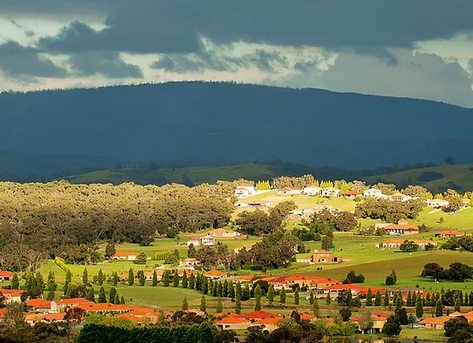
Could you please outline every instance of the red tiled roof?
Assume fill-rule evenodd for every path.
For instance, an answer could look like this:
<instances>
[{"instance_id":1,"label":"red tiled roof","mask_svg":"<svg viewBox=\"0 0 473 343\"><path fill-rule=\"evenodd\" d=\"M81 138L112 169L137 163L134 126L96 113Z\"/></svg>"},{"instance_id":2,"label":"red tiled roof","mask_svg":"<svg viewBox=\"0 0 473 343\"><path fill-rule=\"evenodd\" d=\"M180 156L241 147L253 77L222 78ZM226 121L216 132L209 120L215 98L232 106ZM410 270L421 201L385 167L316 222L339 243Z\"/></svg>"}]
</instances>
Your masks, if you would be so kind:
<instances>
[{"instance_id":1,"label":"red tiled roof","mask_svg":"<svg viewBox=\"0 0 473 343\"><path fill-rule=\"evenodd\" d=\"M9 295L14 297L15 296L21 296L21 294L25 291L21 290L4 289L0 289L0 292L4 295Z\"/></svg>"},{"instance_id":2,"label":"red tiled roof","mask_svg":"<svg viewBox=\"0 0 473 343\"><path fill-rule=\"evenodd\" d=\"M353 291L355 291L362 294L367 294L369 288L370 289L371 289L372 294L374 294L379 290L380 294L381 293L385 292L386 289L381 287L374 287L360 286L356 284L336 284L338 285L334 285L326 287L325 289L330 290L344 290L348 291L349 289Z\"/></svg>"},{"instance_id":3,"label":"red tiled roof","mask_svg":"<svg viewBox=\"0 0 473 343\"><path fill-rule=\"evenodd\" d=\"M56 304L67 305L72 305L85 304L89 304L94 303L84 298L72 298L68 299L63 299L55 301Z\"/></svg>"},{"instance_id":4,"label":"red tiled roof","mask_svg":"<svg viewBox=\"0 0 473 343\"><path fill-rule=\"evenodd\" d=\"M249 324L251 323L248 319L236 317L234 316L232 317L226 317L217 322L217 324L236 324L245 323Z\"/></svg>"},{"instance_id":5,"label":"red tiled roof","mask_svg":"<svg viewBox=\"0 0 473 343\"><path fill-rule=\"evenodd\" d=\"M272 318L267 318L259 320L254 322L253 325L274 325L281 321L284 318L278 317L270 317Z\"/></svg>"},{"instance_id":6,"label":"red tiled roof","mask_svg":"<svg viewBox=\"0 0 473 343\"><path fill-rule=\"evenodd\" d=\"M8 271L1 271L0 274L0 278L8 277L12 278L15 273Z\"/></svg>"},{"instance_id":7,"label":"red tiled roof","mask_svg":"<svg viewBox=\"0 0 473 343\"><path fill-rule=\"evenodd\" d=\"M251 313L237 315L237 318L256 319L262 319L275 317L276 315L273 314L268 312L262 311L256 311L252 312L249 312Z\"/></svg>"},{"instance_id":8,"label":"red tiled roof","mask_svg":"<svg viewBox=\"0 0 473 343\"><path fill-rule=\"evenodd\" d=\"M112 256L137 256L140 254L136 253L133 253L125 251L118 251Z\"/></svg>"},{"instance_id":9,"label":"red tiled roof","mask_svg":"<svg viewBox=\"0 0 473 343\"><path fill-rule=\"evenodd\" d=\"M384 229L413 229L418 230L418 226L417 225L403 224L391 224L385 227L387 228Z\"/></svg>"},{"instance_id":10,"label":"red tiled roof","mask_svg":"<svg viewBox=\"0 0 473 343\"><path fill-rule=\"evenodd\" d=\"M226 276L227 274L223 272L221 272L217 270L211 270L203 274L206 276Z\"/></svg>"},{"instance_id":11,"label":"red tiled roof","mask_svg":"<svg viewBox=\"0 0 473 343\"><path fill-rule=\"evenodd\" d=\"M348 191L342 194L343 195L362 195L362 193L355 191L351 190L349 191Z\"/></svg>"},{"instance_id":12,"label":"red tiled roof","mask_svg":"<svg viewBox=\"0 0 473 343\"><path fill-rule=\"evenodd\" d=\"M440 234L443 235L452 235L461 236L465 235L464 233L457 231L451 230L447 230L445 231L441 231Z\"/></svg>"},{"instance_id":13,"label":"red tiled roof","mask_svg":"<svg viewBox=\"0 0 473 343\"><path fill-rule=\"evenodd\" d=\"M403 243L406 241L413 242L416 244L420 244L424 243L429 244L427 243L436 244L434 241L428 240L419 240L401 239L393 239L395 240L384 241L381 243L386 244Z\"/></svg>"},{"instance_id":14,"label":"red tiled roof","mask_svg":"<svg viewBox=\"0 0 473 343\"><path fill-rule=\"evenodd\" d=\"M313 315L306 313L300 313L300 319L303 320L309 320L316 319L317 317Z\"/></svg>"},{"instance_id":15,"label":"red tiled roof","mask_svg":"<svg viewBox=\"0 0 473 343\"><path fill-rule=\"evenodd\" d=\"M451 319L453 318L451 317L445 316L447 317L437 317L435 318L429 317L421 321L420 324L442 324L446 322Z\"/></svg>"},{"instance_id":16,"label":"red tiled roof","mask_svg":"<svg viewBox=\"0 0 473 343\"><path fill-rule=\"evenodd\" d=\"M75 307L75 308L79 308L84 310L87 312L92 312L113 311L130 311L138 308L136 307L122 304L100 303L89 303L85 304L80 304L76 306Z\"/></svg>"},{"instance_id":17,"label":"red tiled roof","mask_svg":"<svg viewBox=\"0 0 473 343\"><path fill-rule=\"evenodd\" d=\"M38 321L60 321L64 320L66 313L52 313L50 314L26 314L25 316L25 320L30 322L33 321L33 322Z\"/></svg>"},{"instance_id":18,"label":"red tiled roof","mask_svg":"<svg viewBox=\"0 0 473 343\"><path fill-rule=\"evenodd\" d=\"M51 308L51 301L49 301L41 299L32 299L28 301L27 300L26 305L35 309L39 309L40 308L42 309Z\"/></svg>"}]
</instances>

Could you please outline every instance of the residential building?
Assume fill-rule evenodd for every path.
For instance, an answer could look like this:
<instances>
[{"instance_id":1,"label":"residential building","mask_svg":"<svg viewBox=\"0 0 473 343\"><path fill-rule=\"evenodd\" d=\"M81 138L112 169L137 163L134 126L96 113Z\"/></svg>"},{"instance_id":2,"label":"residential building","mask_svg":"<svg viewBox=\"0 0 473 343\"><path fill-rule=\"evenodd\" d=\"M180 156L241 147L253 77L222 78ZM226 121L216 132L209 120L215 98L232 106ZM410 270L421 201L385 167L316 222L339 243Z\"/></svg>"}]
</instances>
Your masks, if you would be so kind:
<instances>
[{"instance_id":1,"label":"residential building","mask_svg":"<svg viewBox=\"0 0 473 343\"><path fill-rule=\"evenodd\" d=\"M370 197L379 198L383 197L382 191L377 189L371 188L369 189L368 189L363 192L363 196L366 197Z\"/></svg>"},{"instance_id":2,"label":"residential building","mask_svg":"<svg viewBox=\"0 0 473 343\"><path fill-rule=\"evenodd\" d=\"M157 324L159 320L160 314L160 312L154 311L150 309L146 308L135 308L129 312L123 313L116 316L116 317L128 319L138 323L142 323Z\"/></svg>"},{"instance_id":3,"label":"residential building","mask_svg":"<svg viewBox=\"0 0 473 343\"><path fill-rule=\"evenodd\" d=\"M203 275L214 280L217 280L225 278L227 275L226 273L218 271L219 270L211 270L209 271L204 273Z\"/></svg>"},{"instance_id":4,"label":"residential building","mask_svg":"<svg viewBox=\"0 0 473 343\"><path fill-rule=\"evenodd\" d=\"M355 198L363 196L364 195L360 192L354 191L355 190L352 190L345 192L340 195L343 197L349 199L355 199Z\"/></svg>"},{"instance_id":5,"label":"residential building","mask_svg":"<svg viewBox=\"0 0 473 343\"><path fill-rule=\"evenodd\" d=\"M112 257L112 259L117 260L123 260L134 261L139 254L125 251L117 251Z\"/></svg>"},{"instance_id":6,"label":"residential building","mask_svg":"<svg viewBox=\"0 0 473 343\"><path fill-rule=\"evenodd\" d=\"M407 224L391 224L385 227L385 229L386 233L390 235L395 235L399 236L410 235L418 234L419 230L417 225Z\"/></svg>"},{"instance_id":7,"label":"residential building","mask_svg":"<svg viewBox=\"0 0 473 343\"><path fill-rule=\"evenodd\" d=\"M215 238L235 238L241 235L239 234L241 233L232 230L220 228L221 229L215 229L208 232L207 235L209 235Z\"/></svg>"},{"instance_id":8,"label":"residential building","mask_svg":"<svg viewBox=\"0 0 473 343\"><path fill-rule=\"evenodd\" d=\"M216 322L216 326L221 329L226 330L244 330L248 328L251 324L251 321L247 319L243 318L239 318L234 316L229 316L231 317L225 317Z\"/></svg>"},{"instance_id":9,"label":"residential building","mask_svg":"<svg viewBox=\"0 0 473 343\"><path fill-rule=\"evenodd\" d=\"M373 323L372 327L368 330L367 330L362 333L369 334L381 333L384 326L387 320L390 316L391 315L383 312L375 312L371 314L371 320ZM350 321L357 323L358 329L360 332L359 323L360 317L359 315L350 318Z\"/></svg>"},{"instance_id":10,"label":"residential building","mask_svg":"<svg viewBox=\"0 0 473 343\"><path fill-rule=\"evenodd\" d=\"M336 299L339 295L350 290L353 297L360 295L366 296L369 288L374 296L378 290L382 295L386 289L381 287L373 287L361 286L357 284L337 284L326 287L317 290L316 295L318 297L325 297L329 294L332 299Z\"/></svg>"},{"instance_id":11,"label":"residential building","mask_svg":"<svg viewBox=\"0 0 473 343\"><path fill-rule=\"evenodd\" d=\"M257 189L251 184L241 184L235 189L234 194L235 196L240 198L247 197L258 193Z\"/></svg>"},{"instance_id":12,"label":"residential building","mask_svg":"<svg viewBox=\"0 0 473 343\"><path fill-rule=\"evenodd\" d=\"M61 312L67 312L68 308L75 307L79 305L88 304L94 304L94 303L84 298L70 298L72 299L53 300L51 303L51 308L50 312L54 313Z\"/></svg>"},{"instance_id":13,"label":"residential building","mask_svg":"<svg viewBox=\"0 0 473 343\"><path fill-rule=\"evenodd\" d=\"M234 251L237 255L240 251L240 250L245 249L246 251L250 251L252 248L252 246L250 245L243 245L236 247L234 250Z\"/></svg>"},{"instance_id":14,"label":"residential building","mask_svg":"<svg viewBox=\"0 0 473 343\"><path fill-rule=\"evenodd\" d=\"M254 201L238 202L234 205L236 206L245 208L248 207L272 207L272 203L267 201L261 200L256 200L258 201Z\"/></svg>"},{"instance_id":15,"label":"residential building","mask_svg":"<svg viewBox=\"0 0 473 343\"><path fill-rule=\"evenodd\" d=\"M270 331L270 332L275 330L278 326L278 325L284 318L280 316L276 316L278 317L265 318L265 319L258 320L252 323L250 326L262 326L264 331L265 330Z\"/></svg>"},{"instance_id":16,"label":"residential building","mask_svg":"<svg viewBox=\"0 0 473 343\"><path fill-rule=\"evenodd\" d=\"M308 186L303 189L303 193L307 195L312 196L319 195L322 189L321 187L313 186Z\"/></svg>"},{"instance_id":17,"label":"residential building","mask_svg":"<svg viewBox=\"0 0 473 343\"><path fill-rule=\"evenodd\" d=\"M65 317L66 313L51 313L47 314L43 313L38 314L26 313L25 316L25 320L28 324L32 325L38 322L43 322L47 323L56 322L65 322Z\"/></svg>"},{"instance_id":18,"label":"residential building","mask_svg":"<svg viewBox=\"0 0 473 343\"><path fill-rule=\"evenodd\" d=\"M331 252L324 250L319 250L321 251L317 251L309 257L309 260L311 264L325 263L339 263L344 261L341 257L335 255Z\"/></svg>"},{"instance_id":19,"label":"residential building","mask_svg":"<svg viewBox=\"0 0 473 343\"><path fill-rule=\"evenodd\" d=\"M298 188L289 187L285 187L277 190L277 194L282 195L298 195L302 194L303 190L304 189Z\"/></svg>"},{"instance_id":20,"label":"residential building","mask_svg":"<svg viewBox=\"0 0 473 343\"><path fill-rule=\"evenodd\" d=\"M51 302L53 301L49 301L41 299L31 299L26 302L27 307L32 309L33 311L47 313L51 311Z\"/></svg>"},{"instance_id":21,"label":"residential building","mask_svg":"<svg viewBox=\"0 0 473 343\"><path fill-rule=\"evenodd\" d=\"M179 261L179 267L188 268L192 270L192 269L199 268L202 266L202 262L199 260L195 258L187 258Z\"/></svg>"},{"instance_id":22,"label":"residential building","mask_svg":"<svg viewBox=\"0 0 473 343\"><path fill-rule=\"evenodd\" d=\"M413 199L413 197L399 193L395 193L397 194L390 195L388 198L389 200L397 202L404 202Z\"/></svg>"},{"instance_id":23,"label":"residential building","mask_svg":"<svg viewBox=\"0 0 473 343\"><path fill-rule=\"evenodd\" d=\"M434 318L430 317L423 319L420 323L420 325L426 328L437 330L444 330L444 325L448 320L452 319L452 317L446 316L444 317L438 317Z\"/></svg>"},{"instance_id":24,"label":"residential building","mask_svg":"<svg viewBox=\"0 0 473 343\"><path fill-rule=\"evenodd\" d=\"M457 238L462 237L466 234L459 231L451 230L445 230L447 231L442 231L438 233L435 234L436 237L440 237L449 239L452 238Z\"/></svg>"},{"instance_id":25,"label":"residential building","mask_svg":"<svg viewBox=\"0 0 473 343\"><path fill-rule=\"evenodd\" d=\"M441 199L426 199L427 207L434 208L443 208L448 206L449 205L449 201Z\"/></svg>"},{"instance_id":26,"label":"residential building","mask_svg":"<svg viewBox=\"0 0 473 343\"><path fill-rule=\"evenodd\" d=\"M406 242L412 242L417 245L422 249L425 249L426 245L430 245L437 246L438 244L439 243L429 240L416 240L398 239L394 239L396 240L392 240L384 241L382 243L382 247L389 248L389 249L396 248L400 248L401 245Z\"/></svg>"},{"instance_id":27,"label":"residential building","mask_svg":"<svg viewBox=\"0 0 473 343\"><path fill-rule=\"evenodd\" d=\"M0 274L0 280L3 282L7 282L11 281L11 279L15 273L10 271L1 271ZM18 274L18 278L20 279L20 277Z\"/></svg>"},{"instance_id":28,"label":"residential building","mask_svg":"<svg viewBox=\"0 0 473 343\"><path fill-rule=\"evenodd\" d=\"M137 308L129 305L122 304L100 303L95 303L89 302L91 303L84 303L74 306L74 308L79 308L83 310L87 313L111 314L120 314L132 311Z\"/></svg>"},{"instance_id":29,"label":"residential building","mask_svg":"<svg viewBox=\"0 0 473 343\"><path fill-rule=\"evenodd\" d=\"M331 187L327 187L329 188L323 188L321 191L321 196L324 197L337 197L340 191L339 189Z\"/></svg>"},{"instance_id":30,"label":"residential building","mask_svg":"<svg viewBox=\"0 0 473 343\"><path fill-rule=\"evenodd\" d=\"M209 235L206 235L199 238L199 245L202 246L211 246L215 245L215 241L214 237L213 237Z\"/></svg>"},{"instance_id":31,"label":"residential building","mask_svg":"<svg viewBox=\"0 0 473 343\"><path fill-rule=\"evenodd\" d=\"M5 298L4 302L7 303L17 302L21 302L21 294L25 291L21 290L4 289L0 289L0 291L3 295Z\"/></svg>"}]
</instances>

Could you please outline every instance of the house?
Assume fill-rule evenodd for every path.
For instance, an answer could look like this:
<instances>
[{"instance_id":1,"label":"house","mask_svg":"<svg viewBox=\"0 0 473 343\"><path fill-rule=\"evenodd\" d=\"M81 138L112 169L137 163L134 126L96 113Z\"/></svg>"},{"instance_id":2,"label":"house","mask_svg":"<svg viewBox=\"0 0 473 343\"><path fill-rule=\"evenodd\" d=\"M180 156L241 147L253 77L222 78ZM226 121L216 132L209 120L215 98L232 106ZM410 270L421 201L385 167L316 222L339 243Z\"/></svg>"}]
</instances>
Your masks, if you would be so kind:
<instances>
[{"instance_id":1,"label":"house","mask_svg":"<svg viewBox=\"0 0 473 343\"><path fill-rule=\"evenodd\" d=\"M446 316L444 317L440 317L432 318L430 317L425 319L420 322L420 325L426 328L428 328L436 330L444 330L444 325L448 320L452 319L452 317Z\"/></svg>"},{"instance_id":2,"label":"house","mask_svg":"<svg viewBox=\"0 0 473 343\"><path fill-rule=\"evenodd\" d=\"M215 238L235 238L241 235L240 234L240 233L235 231L221 228L219 229L215 229L208 232L207 235L209 235Z\"/></svg>"},{"instance_id":3,"label":"house","mask_svg":"<svg viewBox=\"0 0 473 343\"><path fill-rule=\"evenodd\" d=\"M401 245L406 242L412 242L417 245L422 249L425 249L426 245L431 245L435 246L439 245L435 242L430 240L416 240L398 239L394 239L396 240L383 241L381 245L386 248L392 249L393 248L400 248Z\"/></svg>"},{"instance_id":4,"label":"house","mask_svg":"<svg viewBox=\"0 0 473 343\"><path fill-rule=\"evenodd\" d=\"M341 190L331 187L327 187L329 188L323 188L321 191L321 196L324 197L337 197L340 191Z\"/></svg>"},{"instance_id":5,"label":"house","mask_svg":"<svg viewBox=\"0 0 473 343\"><path fill-rule=\"evenodd\" d=\"M51 308L51 301L49 301L41 299L32 299L26 302L27 307L32 309L33 311L46 313L50 312Z\"/></svg>"},{"instance_id":6,"label":"house","mask_svg":"<svg viewBox=\"0 0 473 343\"><path fill-rule=\"evenodd\" d=\"M186 246L190 246L191 244L195 247L200 245L200 241L198 240L188 240L186 244L188 245Z\"/></svg>"},{"instance_id":7,"label":"house","mask_svg":"<svg viewBox=\"0 0 473 343\"><path fill-rule=\"evenodd\" d=\"M340 195L343 197L349 199L354 199L358 197L361 197L363 194L359 192L352 190L345 192Z\"/></svg>"},{"instance_id":8,"label":"house","mask_svg":"<svg viewBox=\"0 0 473 343\"><path fill-rule=\"evenodd\" d=\"M196 268L200 268L202 266L202 262L199 260L195 258L187 258L179 261L179 267L188 268L192 270Z\"/></svg>"},{"instance_id":9,"label":"house","mask_svg":"<svg viewBox=\"0 0 473 343\"><path fill-rule=\"evenodd\" d=\"M413 197L399 193L398 193L388 196L388 199L392 201L399 202L404 202L413 199Z\"/></svg>"},{"instance_id":10,"label":"house","mask_svg":"<svg viewBox=\"0 0 473 343\"><path fill-rule=\"evenodd\" d=\"M311 264L324 263L339 263L344 261L341 257L335 255L331 252L324 250L319 250L321 251L317 251L309 257L309 260Z\"/></svg>"},{"instance_id":11,"label":"house","mask_svg":"<svg viewBox=\"0 0 473 343\"><path fill-rule=\"evenodd\" d=\"M65 317L66 313L62 313L36 314L31 314L27 313L26 315L25 313L25 321L31 325L32 325L38 322L43 322L47 323L54 322L66 322Z\"/></svg>"},{"instance_id":12,"label":"house","mask_svg":"<svg viewBox=\"0 0 473 343\"><path fill-rule=\"evenodd\" d=\"M282 287L289 288L297 284L300 287L307 287L314 290L327 287L333 285L342 283L339 280L315 276L301 275L292 275L290 276L286 276L269 278L263 279L269 283L267 284L273 285L274 289L277 290L282 289Z\"/></svg>"},{"instance_id":13,"label":"house","mask_svg":"<svg viewBox=\"0 0 473 343\"><path fill-rule=\"evenodd\" d=\"M362 333L370 334L379 333L381 333L384 326L387 320L390 316L389 314L382 312L375 312L371 314L371 320L373 323L372 327L367 331ZM352 321L356 323L358 327L359 332L360 331L359 326L360 315L349 318L351 322Z\"/></svg>"},{"instance_id":14,"label":"house","mask_svg":"<svg viewBox=\"0 0 473 343\"><path fill-rule=\"evenodd\" d=\"M216 326L221 329L226 330L244 330L248 328L251 324L251 321L247 319L233 316L229 316L231 317L225 317L216 322Z\"/></svg>"},{"instance_id":15,"label":"house","mask_svg":"<svg viewBox=\"0 0 473 343\"><path fill-rule=\"evenodd\" d=\"M202 246L213 246L215 243L215 238L209 235L206 235L199 238L199 245Z\"/></svg>"},{"instance_id":16,"label":"house","mask_svg":"<svg viewBox=\"0 0 473 343\"><path fill-rule=\"evenodd\" d=\"M385 227L386 234L393 235L401 236L406 235L411 235L418 234L419 230L417 225L401 224L390 224Z\"/></svg>"},{"instance_id":17,"label":"house","mask_svg":"<svg viewBox=\"0 0 473 343\"><path fill-rule=\"evenodd\" d=\"M317 317L313 315L303 312L304 313L300 313L300 319L302 320L306 320L310 322L315 322L317 319Z\"/></svg>"},{"instance_id":18,"label":"house","mask_svg":"<svg viewBox=\"0 0 473 343\"><path fill-rule=\"evenodd\" d=\"M54 313L63 312L67 312L68 309L79 305L86 304L94 304L94 303L84 298L73 298L69 299L55 300L51 301L51 307L50 312Z\"/></svg>"},{"instance_id":19,"label":"house","mask_svg":"<svg viewBox=\"0 0 473 343\"><path fill-rule=\"evenodd\" d=\"M129 312L123 313L116 316L115 317L128 319L139 323L142 323L157 324L159 320L159 318L161 314L160 313L147 308L135 308Z\"/></svg>"},{"instance_id":20,"label":"house","mask_svg":"<svg viewBox=\"0 0 473 343\"><path fill-rule=\"evenodd\" d=\"M0 274L0 280L3 282L7 282L11 281L11 279L15 273L8 271L1 271ZM18 278L20 279L20 277L18 274Z\"/></svg>"},{"instance_id":21,"label":"house","mask_svg":"<svg viewBox=\"0 0 473 343\"><path fill-rule=\"evenodd\" d=\"M441 199L426 199L427 207L434 208L443 208L448 206L449 205L449 201Z\"/></svg>"},{"instance_id":22,"label":"house","mask_svg":"<svg viewBox=\"0 0 473 343\"><path fill-rule=\"evenodd\" d=\"M462 237L466 234L461 232L452 230L445 230L447 231L442 231L438 233L435 234L435 237L440 237L449 239L451 238L455 238Z\"/></svg>"},{"instance_id":23,"label":"house","mask_svg":"<svg viewBox=\"0 0 473 343\"><path fill-rule=\"evenodd\" d=\"M319 195L322 189L321 187L313 186L308 186L303 189L303 193L307 195L312 196Z\"/></svg>"},{"instance_id":24,"label":"house","mask_svg":"<svg viewBox=\"0 0 473 343\"><path fill-rule=\"evenodd\" d=\"M0 288L0 293L2 293L5 298L4 302L7 303L17 302L21 302L21 294L25 291L21 290L1 289Z\"/></svg>"},{"instance_id":25,"label":"house","mask_svg":"<svg viewBox=\"0 0 473 343\"><path fill-rule=\"evenodd\" d=\"M123 304L100 303L95 303L91 302L89 303L84 303L74 306L74 308L78 308L83 310L87 313L112 314L119 314L129 312L137 308L135 307Z\"/></svg>"},{"instance_id":26,"label":"house","mask_svg":"<svg viewBox=\"0 0 473 343\"><path fill-rule=\"evenodd\" d=\"M117 260L123 260L134 261L139 254L137 253L133 253L125 251L117 251L112 257L112 259Z\"/></svg>"},{"instance_id":27,"label":"house","mask_svg":"<svg viewBox=\"0 0 473 343\"><path fill-rule=\"evenodd\" d=\"M255 311L248 313L244 314L240 314L235 316L237 318L242 318L252 321L250 322L254 322L265 319L272 318L276 317L276 315L265 311Z\"/></svg>"},{"instance_id":28,"label":"house","mask_svg":"<svg viewBox=\"0 0 473 343\"><path fill-rule=\"evenodd\" d=\"M284 319L281 317L272 317L270 318L269 318L258 320L252 323L250 326L263 326L263 330L272 331L274 331L278 326L278 324Z\"/></svg>"},{"instance_id":29,"label":"house","mask_svg":"<svg viewBox=\"0 0 473 343\"><path fill-rule=\"evenodd\" d=\"M258 191L257 190L252 184L241 184L239 185L238 185L234 192L234 195L239 198L246 197L256 194L257 194Z\"/></svg>"},{"instance_id":30,"label":"house","mask_svg":"<svg viewBox=\"0 0 473 343\"><path fill-rule=\"evenodd\" d=\"M359 295L366 296L370 288L373 295L379 291L382 295L387 289L380 287L373 287L361 286L357 284L336 284L317 290L316 295L318 297L325 297L329 294L332 299L336 299L339 295L350 290L354 298Z\"/></svg>"},{"instance_id":31,"label":"house","mask_svg":"<svg viewBox=\"0 0 473 343\"><path fill-rule=\"evenodd\" d=\"M303 190L304 189L298 188L289 187L285 187L277 190L277 194L282 195L298 195L302 194Z\"/></svg>"},{"instance_id":32,"label":"house","mask_svg":"<svg viewBox=\"0 0 473 343\"><path fill-rule=\"evenodd\" d=\"M249 251L253 248L252 247L251 245L243 245L236 247L234 250L234 251L237 255L241 250L246 249L244 250Z\"/></svg>"},{"instance_id":33,"label":"house","mask_svg":"<svg viewBox=\"0 0 473 343\"><path fill-rule=\"evenodd\" d=\"M366 197L370 197L379 198L383 197L382 191L377 189L371 188L369 189L368 189L363 192L363 196Z\"/></svg>"},{"instance_id":34,"label":"house","mask_svg":"<svg viewBox=\"0 0 473 343\"><path fill-rule=\"evenodd\" d=\"M209 271L204 273L203 275L207 277L207 278L211 278L213 280L218 280L226 277L227 275L226 273L218 271L219 270L211 270Z\"/></svg>"},{"instance_id":35,"label":"house","mask_svg":"<svg viewBox=\"0 0 473 343\"><path fill-rule=\"evenodd\" d=\"M236 203L235 206L247 208L245 207L272 207L272 203L267 201L261 200L257 200L259 201L254 201L240 202Z\"/></svg>"}]
</instances>

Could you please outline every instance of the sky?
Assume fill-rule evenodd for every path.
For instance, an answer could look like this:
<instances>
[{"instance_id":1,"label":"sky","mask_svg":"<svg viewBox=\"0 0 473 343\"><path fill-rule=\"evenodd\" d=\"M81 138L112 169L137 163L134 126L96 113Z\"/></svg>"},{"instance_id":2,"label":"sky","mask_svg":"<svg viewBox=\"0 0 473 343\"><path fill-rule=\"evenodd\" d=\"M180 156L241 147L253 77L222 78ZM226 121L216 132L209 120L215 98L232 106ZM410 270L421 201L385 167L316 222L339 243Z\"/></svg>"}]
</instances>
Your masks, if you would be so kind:
<instances>
[{"instance_id":1,"label":"sky","mask_svg":"<svg viewBox=\"0 0 473 343\"><path fill-rule=\"evenodd\" d=\"M321 88L336 91L427 99L473 108L473 0L184 0L0 0L0 91L17 91L163 82L185 80L231 81L301 88Z\"/></svg>"}]
</instances>

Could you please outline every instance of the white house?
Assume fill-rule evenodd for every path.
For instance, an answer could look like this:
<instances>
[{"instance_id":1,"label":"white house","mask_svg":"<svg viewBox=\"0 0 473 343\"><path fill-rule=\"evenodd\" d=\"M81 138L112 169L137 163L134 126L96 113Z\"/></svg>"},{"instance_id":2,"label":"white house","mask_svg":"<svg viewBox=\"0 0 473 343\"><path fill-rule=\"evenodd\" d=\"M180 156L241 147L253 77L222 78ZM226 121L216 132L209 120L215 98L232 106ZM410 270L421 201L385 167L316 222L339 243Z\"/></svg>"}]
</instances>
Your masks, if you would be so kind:
<instances>
[{"instance_id":1,"label":"white house","mask_svg":"<svg viewBox=\"0 0 473 343\"><path fill-rule=\"evenodd\" d=\"M337 197L340 191L341 190L331 187L327 187L329 188L323 188L321 191L321 196L324 197Z\"/></svg>"},{"instance_id":2,"label":"white house","mask_svg":"<svg viewBox=\"0 0 473 343\"><path fill-rule=\"evenodd\" d=\"M391 201L402 202L407 201L413 199L413 197L399 193L395 193L397 194L390 195L389 198Z\"/></svg>"},{"instance_id":3,"label":"white house","mask_svg":"<svg viewBox=\"0 0 473 343\"><path fill-rule=\"evenodd\" d=\"M187 258L179 261L179 267L186 268L188 268L192 270L195 268L198 268L202 266L202 262L199 260L195 258Z\"/></svg>"},{"instance_id":4,"label":"white house","mask_svg":"<svg viewBox=\"0 0 473 343\"><path fill-rule=\"evenodd\" d=\"M253 185L249 184L240 184L235 190L234 195L237 197L247 197L256 194L257 192L256 188Z\"/></svg>"},{"instance_id":5,"label":"white house","mask_svg":"<svg viewBox=\"0 0 473 343\"><path fill-rule=\"evenodd\" d=\"M369 189L368 189L363 192L363 196L367 197L371 197L378 198L382 197L383 195L381 191L381 190L376 189L373 188Z\"/></svg>"},{"instance_id":6,"label":"white house","mask_svg":"<svg viewBox=\"0 0 473 343\"><path fill-rule=\"evenodd\" d=\"M200 245L200 241L198 240L188 240L187 242L187 246L190 246L191 244L195 247Z\"/></svg>"},{"instance_id":7,"label":"white house","mask_svg":"<svg viewBox=\"0 0 473 343\"><path fill-rule=\"evenodd\" d=\"M215 238L209 235L205 235L205 236L199 238L199 245L202 246L213 246L215 243Z\"/></svg>"},{"instance_id":8,"label":"white house","mask_svg":"<svg viewBox=\"0 0 473 343\"><path fill-rule=\"evenodd\" d=\"M0 291L3 295L5 298L4 302L7 303L17 302L21 302L21 294L25 291L21 290L4 289L0 289Z\"/></svg>"},{"instance_id":9,"label":"white house","mask_svg":"<svg viewBox=\"0 0 473 343\"><path fill-rule=\"evenodd\" d=\"M322 189L321 187L312 186L308 186L303 189L303 192L304 194L312 196L320 194L320 193Z\"/></svg>"},{"instance_id":10,"label":"white house","mask_svg":"<svg viewBox=\"0 0 473 343\"><path fill-rule=\"evenodd\" d=\"M436 208L441 208L446 207L450 204L449 203L447 200L439 199L426 199L427 207Z\"/></svg>"},{"instance_id":11,"label":"white house","mask_svg":"<svg viewBox=\"0 0 473 343\"><path fill-rule=\"evenodd\" d=\"M235 231L221 228L219 229L215 229L208 232L207 234L213 237L220 238L235 238L241 235L240 234L240 233Z\"/></svg>"},{"instance_id":12,"label":"white house","mask_svg":"<svg viewBox=\"0 0 473 343\"><path fill-rule=\"evenodd\" d=\"M112 259L117 260L125 260L134 261L139 254L137 253L133 253L125 251L117 251L112 257Z\"/></svg>"},{"instance_id":13,"label":"white house","mask_svg":"<svg viewBox=\"0 0 473 343\"><path fill-rule=\"evenodd\" d=\"M303 190L304 189L299 188L285 187L277 190L277 194L284 195L298 195L302 194Z\"/></svg>"}]
</instances>

